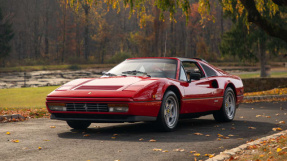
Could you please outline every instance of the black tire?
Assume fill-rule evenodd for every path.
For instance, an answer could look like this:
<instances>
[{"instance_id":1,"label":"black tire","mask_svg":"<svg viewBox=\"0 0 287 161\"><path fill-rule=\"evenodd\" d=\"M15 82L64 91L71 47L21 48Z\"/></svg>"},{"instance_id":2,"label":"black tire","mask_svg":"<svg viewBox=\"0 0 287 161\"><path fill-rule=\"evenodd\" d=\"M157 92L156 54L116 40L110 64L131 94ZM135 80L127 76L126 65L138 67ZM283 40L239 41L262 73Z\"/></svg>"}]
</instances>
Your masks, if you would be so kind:
<instances>
[{"instance_id":1,"label":"black tire","mask_svg":"<svg viewBox=\"0 0 287 161\"><path fill-rule=\"evenodd\" d=\"M236 100L234 92L232 88L228 87L227 87L224 94L224 97L221 109L220 110L213 113L214 119L219 122L229 122L233 120L235 116L236 110Z\"/></svg>"},{"instance_id":2,"label":"black tire","mask_svg":"<svg viewBox=\"0 0 287 161\"><path fill-rule=\"evenodd\" d=\"M71 128L75 129L79 129L83 130L88 128L91 124L91 122L87 121L67 121L67 123Z\"/></svg>"},{"instance_id":3,"label":"black tire","mask_svg":"<svg viewBox=\"0 0 287 161\"><path fill-rule=\"evenodd\" d=\"M167 91L164 96L162 102L161 106L157 119L156 123L159 130L167 132L174 131L177 125L179 117L179 106L178 99L176 95L173 91Z\"/></svg>"}]
</instances>

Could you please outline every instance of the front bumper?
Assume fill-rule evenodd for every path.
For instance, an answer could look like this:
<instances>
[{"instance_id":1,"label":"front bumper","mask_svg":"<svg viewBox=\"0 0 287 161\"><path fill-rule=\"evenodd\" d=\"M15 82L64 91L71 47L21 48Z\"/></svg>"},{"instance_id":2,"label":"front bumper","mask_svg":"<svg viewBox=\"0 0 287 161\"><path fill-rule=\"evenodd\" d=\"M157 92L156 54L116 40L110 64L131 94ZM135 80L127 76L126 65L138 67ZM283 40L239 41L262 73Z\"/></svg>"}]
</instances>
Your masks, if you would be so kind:
<instances>
[{"instance_id":1,"label":"front bumper","mask_svg":"<svg viewBox=\"0 0 287 161\"><path fill-rule=\"evenodd\" d=\"M48 102L61 103L95 103L118 104L128 104L129 109L128 112L98 112L76 111L51 111L48 107L48 110L51 114L51 119L64 120L78 120L96 122L126 122L149 121L155 121L158 115L161 105L161 101L155 101L137 102L131 101L129 102L125 101L121 101L118 99L115 101L109 101L103 100L105 101L96 100L96 102L91 100L92 99L86 100L81 100L81 101L69 99L70 100L64 99L61 100L58 99L54 100L47 100L47 104Z\"/></svg>"},{"instance_id":2,"label":"front bumper","mask_svg":"<svg viewBox=\"0 0 287 161\"><path fill-rule=\"evenodd\" d=\"M51 119L53 119L69 121L73 120L78 121L88 121L96 123L117 123L130 122L149 121L156 121L156 119L157 117L146 116L142 116L124 115L112 115L94 114L65 114L53 113L55 114L51 114Z\"/></svg>"}]
</instances>

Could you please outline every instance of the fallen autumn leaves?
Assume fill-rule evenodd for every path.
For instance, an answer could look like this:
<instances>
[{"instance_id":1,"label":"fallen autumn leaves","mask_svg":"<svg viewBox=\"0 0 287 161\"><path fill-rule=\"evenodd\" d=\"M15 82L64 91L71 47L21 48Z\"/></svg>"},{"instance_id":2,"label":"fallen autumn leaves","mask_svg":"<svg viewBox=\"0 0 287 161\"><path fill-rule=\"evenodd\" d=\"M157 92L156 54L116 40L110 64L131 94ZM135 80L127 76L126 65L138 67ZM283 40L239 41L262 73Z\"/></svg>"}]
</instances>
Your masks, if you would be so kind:
<instances>
[{"instance_id":1,"label":"fallen autumn leaves","mask_svg":"<svg viewBox=\"0 0 287 161\"><path fill-rule=\"evenodd\" d=\"M25 119L19 118L8 119L4 117L1 120L1 116L0 119L0 123L3 122L15 122L22 121L26 120L30 118L49 118L50 116L50 112L49 114L46 108L34 109L16 109L0 108L0 116L2 115L2 116L6 115L19 114L23 116L24 118Z\"/></svg>"}]
</instances>

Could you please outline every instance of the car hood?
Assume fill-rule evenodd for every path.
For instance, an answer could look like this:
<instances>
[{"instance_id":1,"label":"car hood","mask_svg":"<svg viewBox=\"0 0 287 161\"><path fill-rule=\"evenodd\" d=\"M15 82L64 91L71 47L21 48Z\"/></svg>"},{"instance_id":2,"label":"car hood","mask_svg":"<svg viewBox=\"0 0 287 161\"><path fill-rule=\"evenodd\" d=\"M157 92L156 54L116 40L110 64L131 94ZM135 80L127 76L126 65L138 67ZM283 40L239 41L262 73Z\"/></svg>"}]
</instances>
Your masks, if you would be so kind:
<instances>
[{"instance_id":1,"label":"car hood","mask_svg":"<svg viewBox=\"0 0 287 161\"><path fill-rule=\"evenodd\" d=\"M121 77L111 77L97 78L93 78L77 79L67 83L57 89L48 95L48 97L83 97L90 98L88 97L107 98L111 97L124 98L132 98L136 93L138 91L148 85L158 80L157 78L143 77L132 76L128 77L124 76L119 76Z\"/></svg>"}]
</instances>

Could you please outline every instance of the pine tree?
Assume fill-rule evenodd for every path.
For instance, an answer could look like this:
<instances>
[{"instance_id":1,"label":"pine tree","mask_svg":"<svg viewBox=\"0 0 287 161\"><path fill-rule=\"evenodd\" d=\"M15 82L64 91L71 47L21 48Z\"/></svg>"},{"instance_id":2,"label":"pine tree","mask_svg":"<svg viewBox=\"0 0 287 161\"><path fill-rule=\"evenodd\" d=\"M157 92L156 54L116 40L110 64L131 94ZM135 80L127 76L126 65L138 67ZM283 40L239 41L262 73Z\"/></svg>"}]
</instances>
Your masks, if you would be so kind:
<instances>
[{"instance_id":1,"label":"pine tree","mask_svg":"<svg viewBox=\"0 0 287 161\"><path fill-rule=\"evenodd\" d=\"M2 12L1 7L0 9L0 58L3 68L5 65L5 59L9 54L11 50L11 46L9 42L11 41L14 36L13 30L12 29L12 25L7 18L4 18Z\"/></svg>"}]
</instances>

